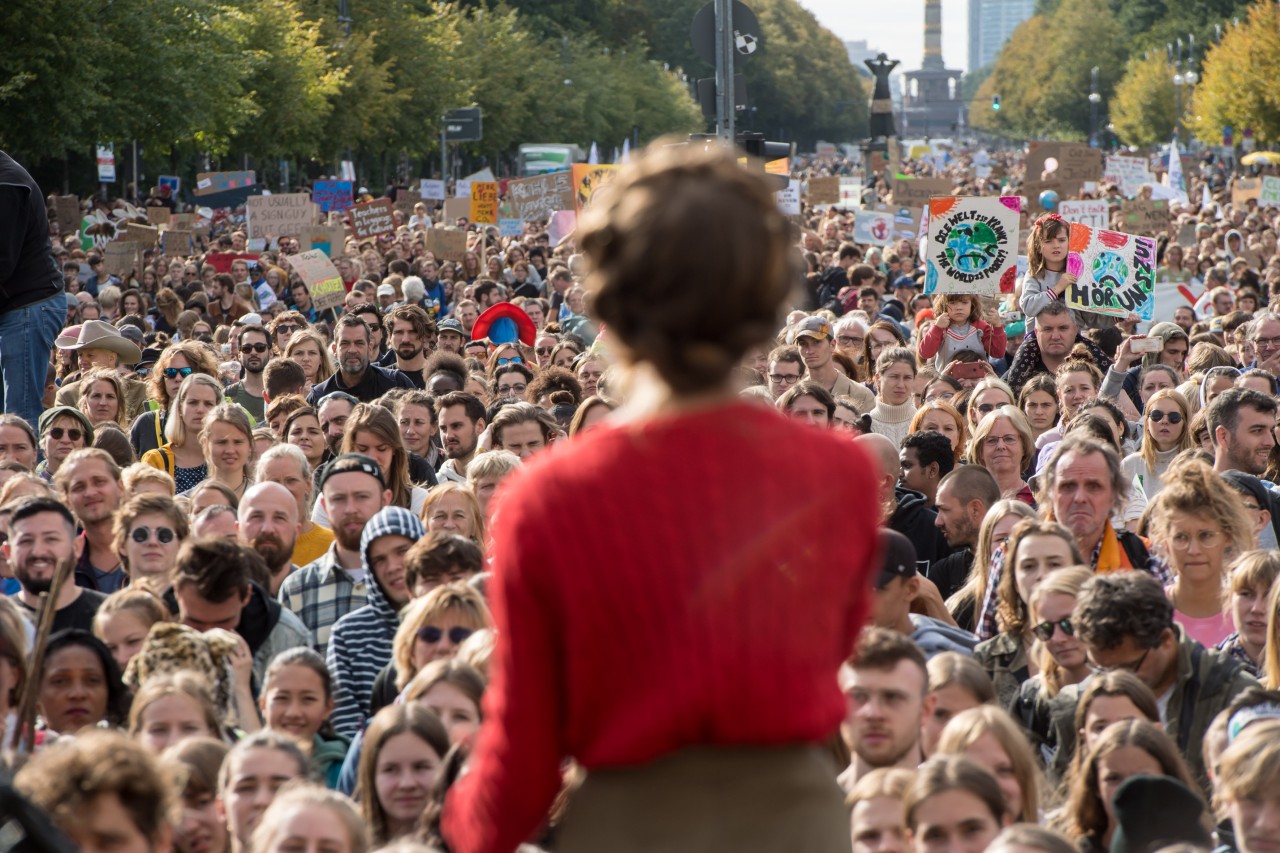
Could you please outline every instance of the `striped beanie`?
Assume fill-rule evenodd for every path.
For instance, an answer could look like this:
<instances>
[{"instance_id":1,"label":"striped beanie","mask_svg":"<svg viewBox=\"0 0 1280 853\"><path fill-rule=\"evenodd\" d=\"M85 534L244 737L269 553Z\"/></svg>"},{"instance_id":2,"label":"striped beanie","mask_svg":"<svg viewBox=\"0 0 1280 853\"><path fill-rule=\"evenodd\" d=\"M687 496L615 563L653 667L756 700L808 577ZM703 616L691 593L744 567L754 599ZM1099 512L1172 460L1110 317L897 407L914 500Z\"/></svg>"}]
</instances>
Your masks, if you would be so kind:
<instances>
[{"instance_id":1,"label":"striped beanie","mask_svg":"<svg viewBox=\"0 0 1280 853\"><path fill-rule=\"evenodd\" d=\"M427 533L423 522L409 510L396 506L390 506L384 508L371 518L362 532L360 547L362 557L366 570L370 569L368 550L370 546L376 539L389 535L400 535L415 541L426 537Z\"/></svg>"}]
</instances>

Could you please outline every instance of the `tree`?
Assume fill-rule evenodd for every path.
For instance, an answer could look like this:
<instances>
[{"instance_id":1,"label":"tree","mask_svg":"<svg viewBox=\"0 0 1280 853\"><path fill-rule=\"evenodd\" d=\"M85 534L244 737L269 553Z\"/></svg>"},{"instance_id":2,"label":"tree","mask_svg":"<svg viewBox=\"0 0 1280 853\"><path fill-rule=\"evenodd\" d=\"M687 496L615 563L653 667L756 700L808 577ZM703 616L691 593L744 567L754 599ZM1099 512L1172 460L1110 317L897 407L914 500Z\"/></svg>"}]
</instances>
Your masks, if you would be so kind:
<instances>
[{"instance_id":1,"label":"tree","mask_svg":"<svg viewBox=\"0 0 1280 853\"><path fill-rule=\"evenodd\" d=\"M1220 43L1213 46L1205 57L1202 78L1195 90L1192 102L1195 132L1198 138L1207 143L1216 144L1224 127L1251 127L1259 141L1272 142L1280 138L1280 92L1276 91L1275 80L1280 78L1280 11L1274 3L1254 5L1243 22L1228 28Z\"/></svg>"},{"instance_id":2,"label":"tree","mask_svg":"<svg viewBox=\"0 0 1280 853\"><path fill-rule=\"evenodd\" d=\"M1124 76L1117 86L1110 110L1111 120L1119 137L1124 143L1141 147L1151 147L1166 141L1171 137L1176 122L1177 91L1172 81L1172 70L1163 51L1155 51L1144 57L1139 56L1129 59Z\"/></svg>"}]
</instances>

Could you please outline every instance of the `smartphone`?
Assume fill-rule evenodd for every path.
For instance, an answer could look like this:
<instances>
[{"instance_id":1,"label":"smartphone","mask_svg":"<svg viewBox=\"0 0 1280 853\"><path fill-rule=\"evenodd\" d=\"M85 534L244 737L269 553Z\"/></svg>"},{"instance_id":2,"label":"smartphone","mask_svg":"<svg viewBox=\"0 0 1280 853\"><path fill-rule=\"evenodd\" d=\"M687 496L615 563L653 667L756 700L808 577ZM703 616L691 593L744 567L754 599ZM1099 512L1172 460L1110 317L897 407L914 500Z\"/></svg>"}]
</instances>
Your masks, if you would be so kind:
<instances>
[{"instance_id":1,"label":"smartphone","mask_svg":"<svg viewBox=\"0 0 1280 853\"><path fill-rule=\"evenodd\" d=\"M989 374L988 366L979 362L954 362L946 367L944 373L948 376L959 381L970 380L977 381Z\"/></svg>"},{"instance_id":2,"label":"smartphone","mask_svg":"<svg viewBox=\"0 0 1280 853\"><path fill-rule=\"evenodd\" d=\"M1024 313L1021 311L1009 311L1000 313L1000 320L1006 325L1020 321L1024 319Z\"/></svg>"},{"instance_id":3,"label":"smartphone","mask_svg":"<svg viewBox=\"0 0 1280 853\"><path fill-rule=\"evenodd\" d=\"M1163 347L1163 341L1158 337L1134 337L1130 343L1130 348L1133 353L1158 353L1162 351Z\"/></svg>"}]
</instances>

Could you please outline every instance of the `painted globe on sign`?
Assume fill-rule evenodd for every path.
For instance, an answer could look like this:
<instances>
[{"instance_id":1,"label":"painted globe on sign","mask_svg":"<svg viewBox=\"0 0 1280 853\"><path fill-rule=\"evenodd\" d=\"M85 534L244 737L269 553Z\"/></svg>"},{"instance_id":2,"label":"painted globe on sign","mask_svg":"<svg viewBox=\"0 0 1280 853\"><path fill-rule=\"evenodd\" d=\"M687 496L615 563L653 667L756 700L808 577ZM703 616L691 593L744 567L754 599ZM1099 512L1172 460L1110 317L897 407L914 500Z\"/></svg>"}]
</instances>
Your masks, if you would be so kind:
<instances>
[{"instance_id":1,"label":"painted globe on sign","mask_svg":"<svg viewBox=\"0 0 1280 853\"><path fill-rule=\"evenodd\" d=\"M1053 190L1043 190L1038 197L1038 201L1041 207L1045 210L1051 212L1056 211L1059 201L1059 194Z\"/></svg>"},{"instance_id":2,"label":"painted globe on sign","mask_svg":"<svg viewBox=\"0 0 1280 853\"><path fill-rule=\"evenodd\" d=\"M1094 281L1101 285L1115 289L1121 288L1129 277L1129 268L1123 257L1117 253L1103 251L1094 258L1092 265L1092 276Z\"/></svg>"},{"instance_id":3,"label":"painted globe on sign","mask_svg":"<svg viewBox=\"0 0 1280 853\"><path fill-rule=\"evenodd\" d=\"M985 222L967 222L958 224L952 228L947 237L944 251L949 263L958 271L965 274L981 273L993 264L999 252L998 239L993 229Z\"/></svg>"}]
</instances>

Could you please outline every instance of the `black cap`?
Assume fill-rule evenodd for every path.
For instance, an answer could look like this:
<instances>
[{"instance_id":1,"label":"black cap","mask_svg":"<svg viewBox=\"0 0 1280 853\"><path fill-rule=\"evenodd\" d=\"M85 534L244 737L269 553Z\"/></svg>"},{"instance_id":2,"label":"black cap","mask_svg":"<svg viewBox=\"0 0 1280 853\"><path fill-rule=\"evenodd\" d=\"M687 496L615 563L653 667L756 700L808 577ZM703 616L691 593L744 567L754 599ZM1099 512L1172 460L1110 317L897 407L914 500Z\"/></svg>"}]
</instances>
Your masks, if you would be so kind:
<instances>
[{"instance_id":1,"label":"black cap","mask_svg":"<svg viewBox=\"0 0 1280 853\"><path fill-rule=\"evenodd\" d=\"M1171 844L1188 843L1208 849L1213 846L1208 833L1200 823L1204 809L1201 799L1183 783L1172 777L1141 774L1129 778L1114 792L1113 803L1116 825L1110 846L1110 853L1149 853Z\"/></svg>"},{"instance_id":2,"label":"black cap","mask_svg":"<svg viewBox=\"0 0 1280 853\"><path fill-rule=\"evenodd\" d=\"M377 479L383 489L387 488L385 476L379 464L369 456L357 453L345 453L335 458L323 468L319 480L319 487L321 491L326 481L333 476L344 473L358 472L367 474Z\"/></svg>"},{"instance_id":3,"label":"black cap","mask_svg":"<svg viewBox=\"0 0 1280 853\"><path fill-rule=\"evenodd\" d=\"M914 546L906 536L892 529L882 528L879 530L880 544L883 556L882 566L876 582L876 589L883 588L895 578L911 578L917 574L916 560L917 556Z\"/></svg>"}]
</instances>

